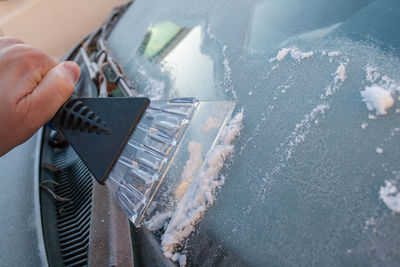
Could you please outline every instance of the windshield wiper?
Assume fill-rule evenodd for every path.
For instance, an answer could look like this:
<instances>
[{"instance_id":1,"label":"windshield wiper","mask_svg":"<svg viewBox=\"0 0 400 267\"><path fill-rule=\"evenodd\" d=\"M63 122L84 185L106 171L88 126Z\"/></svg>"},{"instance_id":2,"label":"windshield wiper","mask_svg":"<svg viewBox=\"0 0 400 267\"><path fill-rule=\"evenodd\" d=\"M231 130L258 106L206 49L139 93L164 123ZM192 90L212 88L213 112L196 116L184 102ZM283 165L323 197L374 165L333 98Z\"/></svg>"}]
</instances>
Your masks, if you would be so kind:
<instances>
[{"instance_id":1,"label":"windshield wiper","mask_svg":"<svg viewBox=\"0 0 400 267\"><path fill-rule=\"evenodd\" d=\"M75 56L74 61L78 61L83 60L83 64L86 66L90 79L96 84L99 91L99 97L107 97L115 89L119 88L126 97L130 97L139 96L136 88L132 82L123 71L118 62L113 56L112 53L108 47L106 39L117 22L123 13L125 12L132 2L127 3L114 9L112 13L101 27L90 35L80 46L78 54Z\"/></svg>"}]
</instances>

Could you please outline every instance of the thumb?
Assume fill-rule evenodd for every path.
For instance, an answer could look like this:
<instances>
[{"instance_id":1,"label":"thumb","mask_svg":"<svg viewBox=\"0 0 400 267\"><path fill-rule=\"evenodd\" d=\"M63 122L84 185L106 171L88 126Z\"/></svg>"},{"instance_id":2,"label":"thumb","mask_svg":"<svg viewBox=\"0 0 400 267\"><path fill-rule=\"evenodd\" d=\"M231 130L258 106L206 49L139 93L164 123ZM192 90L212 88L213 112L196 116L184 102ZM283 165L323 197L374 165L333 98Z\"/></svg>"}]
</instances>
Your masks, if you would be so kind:
<instances>
[{"instance_id":1,"label":"thumb","mask_svg":"<svg viewBox=\"0 0 400 267\"><path fill-rule=\"evenodd\" d=\"M80 75L80 68L76 63L69 61L58 64L58 65L49 70L32 93L29 100L34 107L36 120L41 125L42 125L51 119L57 111L67 100L72 95L76 83Z\"/></svg>"}]
</instances>

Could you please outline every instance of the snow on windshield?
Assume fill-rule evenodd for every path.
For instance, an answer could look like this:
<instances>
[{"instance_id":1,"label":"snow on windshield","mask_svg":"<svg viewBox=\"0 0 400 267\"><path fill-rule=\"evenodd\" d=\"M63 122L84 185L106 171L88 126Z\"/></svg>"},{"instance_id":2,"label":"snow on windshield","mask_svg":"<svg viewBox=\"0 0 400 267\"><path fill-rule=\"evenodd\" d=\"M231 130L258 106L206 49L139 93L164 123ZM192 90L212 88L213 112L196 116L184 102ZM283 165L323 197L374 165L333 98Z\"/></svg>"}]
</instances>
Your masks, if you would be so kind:
<instances>
[{"instance_id":1,"label":"snow on windshield","mask_svg":"<svg viewBox=\"0 0 400 267\"><path fill-rule=\"evenodd\" d=\"M313 51L305 52L302 51L296 47L291 47L289 48L284 48L279 51L276 57L270 59L269 62L279 61L283 60L290 52L291 57L299 61L299 60L313 56Z\"/></svg>"},{"instance_id":2,"label":"snow on windshield","mask_svg":"<svg viewBox=\"0 0 400 267\"><path fill-rule=\"evenodd\" d=\"M385 181L385 185L380 188L379 195L380 197L389 209L393 210L395 212L400 213L400 192L395 185L394 185L389 181Z\"/></svg>"},{"instance_id":3,"label":"snow on windshield","mask_svg":"<svg viewBox=\"0 0 400 267\"><path fill-rule=\"evenodd\" d=\"M205 175L206 192L201 184L186 179L175 192L175 198L180 200L176 208L157 214L145 226L161 235L161 243L164 254L183 265L200 250L207 231L212 233L212 242L251 264L258 265L311 265L317 261L332 266L338 259L351 266L357 260L386 259L391 248L398 248L398 242L384 237L398 229L398 218L391 215L396 210L399 184L389 176L398 169L398 142L400 135L399 63L397 57L377 47L351 39L352 35L375 16L362 16L358 11L365 6L375 15L379 4L372 8L366 1L358 3L350 13L348 1L326 1L327 7L344 7L334 14L323 4L308 5L312 7L319 6L318 12L309 12L317 15L328 10L335 18L321 25L326 16L305 18L301 8L295 12L298 31L293 33L285 30L290 24L280 23L285 17L275 10L291 11L283 1L267 1L255 20L250 12L239 12L238 5L244 10L255 5L239 1L233 5L223 1L217 3L219 8L208 9L213 4L206 2L201 5L184 1L170 8L170 3L159 1L160 9L148 9L158 14L136 22L133 18L141 15L132 10L132 23L119 33L143 37L148 27L167 19L180 27L193 30L177 39L185 43L185 54L178 55L172 60L150 61L154 68L162 68L164 72L154 74L146 68L150 83L155 83L154 88L141 87L153 97L157 97L156 89L164 89L164 96L193 96L200 95L199 99L233 99L239 108L245 107L246 116L228 169L223 167L219 178L209 171L213 163L209 157L200 158L201 142L192 142L188 150L189 160L181 165L186 177ZM136 46L130 46L120 57L126 66L131 66L131 77L143 76L135 62L124 58L138 47L142 39L135 37ZM215 198L212 192L223 182L226 177L223 189L218 192L218 199L203 218L204 211ZM368 18L365 24L346 22L354 13L362 19ZM205 131L219 123L210 118L201 129ZM115 53L124 48L115 37ZM350 39L337 38L339 31L348 35ZM326 26L328 30L319 35L314 31ZM179 52L178 42L169 43ZM224 17L222 9L230 11ZM190 13L199 7L201 12ZM165 81L165 88L162 84L153 81ZM136 29L130 25L142 25ZM200 237L195 239L196 231Z\"/></svg>"},{"instance_id":4,"label":"snow on windshield","mask_svg":"<svg viewBox=\"0 0 400 267\"><path fill-rule=\"evenodd\" d=\"M158 214L144 224L149 230L156 230L164 227L165 231L161 238L161 243L164 255L172 260L180 263L180 265L185 265L185 255L174 251L194 229L195 225L202 217L207 208L212 205L215 199L215 190L223 185L226 177L219 177L219 173L227 157L234 152L234 147L233 143L236 137L240 134L243 118L243 110L234 116L223 130L217 143L206 155L204 160L201 158L202 148L200 144L192 142L189 144L188 151L190 155L182 174L184 180L188 182L180 185L188 186L187 190L181 190L178 186L175 196L178 200L177 207L172 211L168 211ZM170 218L169 224L164 222ZM181 196L181 191L186 192ZM193 176L193 179L188 179Z\"/></svg>"},{"instance_id":5,"label":"snow on windshield","mask_svg":"<svg viewBox=\"0 0 400 267\"><path fill-rule=\"evenodd\" d=\"M366 80L372 84L370 86L366 86L364 91L361 91L361 95L369 111L375 111L376 115L386 115L388 109L392 107L394 103L394 99L393 96L396 91L400 91L400 86L397 82L386 75L382 75L378 72L378 68L370 65L366 66Z\"/></svg>"}]
</instances>

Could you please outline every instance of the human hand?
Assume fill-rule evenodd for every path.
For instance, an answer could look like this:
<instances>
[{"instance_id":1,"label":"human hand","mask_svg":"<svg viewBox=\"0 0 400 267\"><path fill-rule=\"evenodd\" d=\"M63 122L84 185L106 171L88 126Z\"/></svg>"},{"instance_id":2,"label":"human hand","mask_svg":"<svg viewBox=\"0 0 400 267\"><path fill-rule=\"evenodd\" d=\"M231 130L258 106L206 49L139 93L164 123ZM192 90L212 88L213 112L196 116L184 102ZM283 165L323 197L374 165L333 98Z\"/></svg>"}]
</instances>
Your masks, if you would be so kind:
<instances>
[{"instance_id":1,"label":"human hand","mask_svg":"<svg viewBox=\"0 0 400 267\"><path fill-rule=\"evenodd\" d=\"M75 62L65 62L59 63L42 52L37 49L14 38L6 37L0 37L0 157L16 146L24 142L28 139L44 124L50 120L61 106L72 94L76 83L80 75L80 68Z\"/></svg>"}]
</instances>

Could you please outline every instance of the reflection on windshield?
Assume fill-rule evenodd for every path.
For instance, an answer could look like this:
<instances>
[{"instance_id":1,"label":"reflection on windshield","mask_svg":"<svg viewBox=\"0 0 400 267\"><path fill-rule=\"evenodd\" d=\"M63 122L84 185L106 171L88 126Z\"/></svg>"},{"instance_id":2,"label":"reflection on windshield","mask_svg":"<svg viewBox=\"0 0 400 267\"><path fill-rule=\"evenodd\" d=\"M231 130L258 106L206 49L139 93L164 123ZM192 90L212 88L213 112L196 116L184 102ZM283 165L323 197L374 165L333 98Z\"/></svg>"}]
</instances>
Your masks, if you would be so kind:
<instances>
[{"instance_id":1,"label":"reflection on windshield","mask_svg":"<svg viewBox=\"0 0 400 267\"><path fill-rule=\"evenodd\" d=\"M253 18L251 25L251 33L249 41L249 47L251 51L268 51L286 44L288 38L295 36L306 39L310 38L313 40L324 37L340 25L340 23L346 20L371 2L370 0L360 1L349 0L321 1L287 0L288 1L274 0L260 2L255 6Z\"/></svg>"},{"instance_id":2,"label":"reflection on windshield","mask_svg":"<svg viewBox=\"0 0 400 267\"><path fill-rule=\"evenodd\" d=\"M160 59L167 55L189 32L191 30L177 25L169 21L159 23L153 26L151 24L138 50L138 54L142 55L151 60L156 57Z\"/></svg>"},{"instance_id":3,"label":"reflection on windshield","mask_svg":"<svg viewBox=\"0 0 400 267\"><path fill-rule=\"evenodd\" d=\"M145 36L137 52L137 54L146 58L150 61L160 65L161 71L169 76L172 87L169 92L169 98L182 97L191 97L195 96L199 99L203 100L216 99L217 97L215 90L214 77L214 63L212 59L201 51L204 35L203 37L202 26L197 26L191 29L185 27L181 27L170 21L165 21L149 27ZM201 72L197 71L201 68Z\"/></svg>"}]
</instances>

